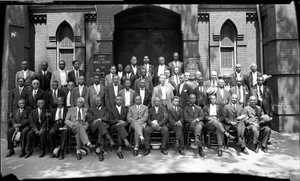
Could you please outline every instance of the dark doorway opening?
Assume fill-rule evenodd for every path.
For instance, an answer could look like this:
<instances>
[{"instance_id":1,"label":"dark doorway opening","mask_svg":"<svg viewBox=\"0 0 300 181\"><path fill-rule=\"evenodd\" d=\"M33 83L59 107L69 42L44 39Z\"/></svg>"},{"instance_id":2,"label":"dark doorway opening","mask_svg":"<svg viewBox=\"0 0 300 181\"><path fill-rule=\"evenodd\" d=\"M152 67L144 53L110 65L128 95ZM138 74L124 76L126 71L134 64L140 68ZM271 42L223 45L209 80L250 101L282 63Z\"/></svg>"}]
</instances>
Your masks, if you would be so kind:
<instances>
[{"instance_id":1,"label":"dark doorway opening","mask_svg":"<svg viewBox=\"0 0 300 181\"><path fill-rule=\"evenodd\" d=\"M158 64L158 58L161 56L165 57L166 63L167 64L173 60L173 53L177 52L182 56L182 44L181 21L181 16L173 11L151 5L149 6L142 6L129 9L121 12L116 15L115 16L114 50L115 63L116 65L120 63L124 66L130 63L131 56L136 56L138 61L138 65L143 65L143 58L146 54L150 59L150 63L156 67ZM182 57L180 57L180 58L182 62Z\"/></svg>"}]
</instances>

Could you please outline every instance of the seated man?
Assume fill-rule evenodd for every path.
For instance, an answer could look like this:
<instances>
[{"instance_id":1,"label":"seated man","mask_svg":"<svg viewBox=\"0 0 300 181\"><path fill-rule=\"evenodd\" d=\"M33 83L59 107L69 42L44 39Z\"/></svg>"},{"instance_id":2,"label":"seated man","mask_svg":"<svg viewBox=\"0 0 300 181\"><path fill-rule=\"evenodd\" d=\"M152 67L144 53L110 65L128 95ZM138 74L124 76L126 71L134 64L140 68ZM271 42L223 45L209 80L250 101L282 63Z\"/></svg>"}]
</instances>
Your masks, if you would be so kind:
<instances>
[{"instance_id":1,"label":"seated man","mask_svg":"<svg viewBox=\"0 0 300 181\"><path fill-rule=\"evenodd\" d=\"M245 126L245 122L242 120L238 120L238 117L242 115L243 109L242 105L237 103L239 102L237 101L238 97L237 94L232 94L231 98L231 102L224 107L224 114L225 118L224 127L227 132L230 129L236 131L237 131L238 139L238 144L241 145L241 152L247 155L249 154L246 148L245 137L244 138Z\"/></svg>"},{"instance_id":2,"label":"seated man","mask_svg":"<svg viewBox=\"0 0 300 181\"><path fill-rule=\"evenodd\" d=\"M85 116L87 112L87 108L83 108L84 102L84 98L80 97L77 100L77 106L75 107L71 107L68 111L65 119L65 123L68 127L73 135L74 134L75 134L76 140L76 156L78 160L82 160L81 151L82 145L85 145L91 148L95 147L96 146L92 145L88 138L87 132L86 131L89 126Z\"/></svg>"},{"instance_id":3,"label":"seated man","mask_svg":"<svg viewBox=\"0 0 300 181\"><path fill-rule=\"evenodd\" d=\"M221 106L216 104L216 96L214 95L209 96L210 104L204 107L203 112L204 112L204 116L205 128L209 131L216 131L217 136L218 148L218 156L221 157L222 155L223 136L229 137L230 140L232 140L235 138L227 132L226 131L222 123L224 120L223 110L222 110Z\"/></svg>"},{"instance_id":4,"label":"seated man","mask_svg":"<svg viewBox=\"0 0 300 181\"><path fill-rule=\"evenodd\" d=\"M203 111L200 107L195 104L196 100L196 96L194 94L190 94L189 97L190 104L185 107L184 110L184 117L185 129L193 132L195 136L195 145L198 146L198 152L201 157L204 157L205 155L202 148L201 137L202 130L204 125L203 122Z\"/></svg>"},{"instance_id":5,"label":"seated man","mask_svg":"<svg viewBox=\"0 0 300 181\"><path fill-rule=\"evenodd\" d=\"M64 158L64 149L65 149L69 134L69 129L68 131L67 127L64 122L65 122L66 115L68 111L69 110L65 107L64 106L64 98L62 97L58 97L57 100L57 108L56 108L51 111L49 127L50 129L49 133L50 149L51 151L50 158L54 158L55 156L53 152L54 148L55 150L55 145L57 138L57 137L61 132L60 145L59 152L57 153L56 158L60 157L59 158L59 160L65 159Z\"/></svg>"},{"instance_id":6,"label":"seated man","mask_svg":"<svg viewBox=\"0 0 300 181\"><path fill-rule=\"evenodd\" d=\"M169 109L168 114L168 118L170 126L169 129L170 130L174 131L176 136L176 140L175 147L177 147L179 152L179 154L184 155L184 144L183 125L184 122L183 117L183 110L179 105L179 98L178 96L174 96L172 100L172 105L173 105L171 109Z\"/></svg>"},{"instance_id":7,"label":"seated man","mask_svg":"<svg viewBox=\"0 0 300 181\"><path fill-rule=\"evenodd\" d=\"M122 148L122 142L123 140L126 146L126 147L130 149L132 147L127 139L128 134L125 128L128 126L127 117L128 109L123 106L122 105L122 97L117 95L115 99L116 105L114 106L110 109L111 113L110 124L110 133L117 132L118 136L117 135L118 149L117 154L120 159L123 159Z\"/></svg>"},{"instance_id":8,"label":"seated man","mask_svg":"<svg viewBox=\"0 0 300 181\"><path fill-rule=\"evenodd\" d=\"M19 131L21 132L21 139L20 137L21 145L21 151L19 156L20 158L24 156L25 154L25 150L27 139L27 135L30 130L29 117L29 116L31 112L31 108L27 106L25 108L25 99L21 98L20 99L18 102L18 107L20 108L15 109L12 116L13 116L12 122L13 126L14 127L9 128L7 132L7 139L9 152L7 153L6 157L10 157L11 156L15 153L14 148L14 144L12 139L14 132Z\"/></svg>"},{"instance_id":9,"label":"seated man","mask_svg":"<svg viewBox=\"0 0 300 181\"><path fill-rule=\"evenodd\" d=\"M151 107L148 112L148 118L147 125L144 130L143 132L145 137L145 149L144 156L148 155L150 152L150 139L151 133L155 132L156 131L161 133L162 135L162 139L161 152L165 155L169 154L168 153L166 149L166 145L168 141L169 134L168 125L167 127L168 118L167 109L163 106L161 104L160 100L157 96L154 100L154 106Z\"/></svg>"},{"instance_id":10,"label":"seated man","mask_svg":"<svg viewBox=\"0 0 300 181\"><path fill-rule=\"evenodd\" d=\"M97 142L100 146L99 160L101 163L104 159L104 152L103 150L105 142L104 138L106 138L109 140L111 149L115 144L113 140L112 140L108 131L109 121L109 109L105 108L107 107L102 106L102 102L100 97L96 97L95 99L95 103L96 107L89 108L88 112L87 113L87 122L88 122L91 133L91 134L98 133L98 138Z\"/></svg>"},{"instance_id":11,"label":"seated man","mask_svg":"<svg viewBox=\"0 0 300 181\"><path fill-rule=\"evenodd\" d=\"M47 120L50 116L49 110L44 108L45 104L45 101L43 100L38 100L37 103L38 108L32 110L29 118L30 120L30 125L31 129L27 135L27 152L25 156L25 158L28 158L31 154L32 156L32 151L34 144L35 137L38 136L40 137L41 147L41 153L39 157L44 157L46 153L46 146L47 132L46 128L49 120Z\"/></svg>"},{"instance_id":12,"label":"seated man","mask_svg":"<svg viewBox=\"0 0 300 181\"><path fill-rule=\"evenodd\" d=\"M249 130L252 135L253 133L253 144L255 144L255 154L259 152L260 145L263 152L268 152L267 145L267 143L269 139L271 134L271 130L269 126L267 126L268 121L263 118L264 113L261 107L257 105L257 98L254 96L250 96L249 99L250 105L246 106L243 111L243 115L244 114L250 118L245 121L248 130Z\"/></svg>"},{"instance_id":13,"label":"seated man","mask_svg":"<svg viewBox=\"0 0 300 181\"><path fill-rule=\"evenodd\" d=\"M144 142L143 130L146 126L148 117L148 107L144 105L141 104L141 96L137 95L134 100L135 100L135 104L130 107L128 111L127 118L128 123L130 124L130 129L131 127L134 131L135 146L133 152L133 156L137 156L138 154L139 140L140 138L142 145Z\"/></svg>"}]
</instances>

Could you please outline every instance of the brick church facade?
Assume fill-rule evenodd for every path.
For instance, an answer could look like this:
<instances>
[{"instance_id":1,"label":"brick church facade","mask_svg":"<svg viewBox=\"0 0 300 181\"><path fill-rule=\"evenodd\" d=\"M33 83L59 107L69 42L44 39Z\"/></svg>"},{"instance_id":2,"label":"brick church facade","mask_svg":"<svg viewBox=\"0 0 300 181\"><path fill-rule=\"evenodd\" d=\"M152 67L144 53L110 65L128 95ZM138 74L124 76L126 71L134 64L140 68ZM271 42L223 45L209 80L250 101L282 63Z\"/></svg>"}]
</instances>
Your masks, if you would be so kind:
<instances>
[{"instance_id":1,"label":"brick church facade","mask_svg":"<svg viewBox=\"0 0 300 181\"><path fill-rule=\"evenodd\" d=\"M273 92L274 100L274 119L272 125L273 129L282 132L299 132L299 37L296 13L296 6L293 2L290 4L275 4L257 5L253 4L241 5L210 5L206 4L178 5L133 5L129 4L99 5L7 5L5 11L4 44L2 63L2 80L1 93L2 97L1 114L2 137L5 137L4 127L6 127L9 100L8 95L14 87L15 73L21 69L21 61L27 60L30 66L30 70L37 71L41 69L41 63L46 60L49 65L49 71L57 70L59 60L66 60L66 70L72 70L72 60L79 60L81 68L86 72L86 84L90 85L92 76L97 67L108 74L110 65L119 63L127 65L134 54L138 60L138 65L142 64L143 56L148 55L152 64L157 65L158 56L164 56L167 63L172 61L172 55L174 51L179 52L180 60L184 62L185 70L192 72L199 69L207 80L211 71L216 70L221 78L233 72L235 64L240 63L244 73L250 72L250 65L255 62L258 66L258 71L273 76L266 82Z\"/></svg>"}]
</instances>

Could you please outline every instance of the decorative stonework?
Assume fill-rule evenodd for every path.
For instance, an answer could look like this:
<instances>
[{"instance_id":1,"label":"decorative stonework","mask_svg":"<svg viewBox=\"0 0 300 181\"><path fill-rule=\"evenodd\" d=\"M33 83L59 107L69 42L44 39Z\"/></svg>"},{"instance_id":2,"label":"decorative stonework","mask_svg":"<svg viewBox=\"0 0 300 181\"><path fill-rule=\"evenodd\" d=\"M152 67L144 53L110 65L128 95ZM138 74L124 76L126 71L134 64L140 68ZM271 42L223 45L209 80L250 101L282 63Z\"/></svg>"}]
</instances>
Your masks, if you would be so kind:
<instances>
[{"instance_id":1,"label":"decorative stonework","mask_svg":"<svg viewBox=\"0 0 300 181\"><path fill-rule=\"evenodd\" d=\"M244 34L238 34L237 37L237 41L243 41L244 39Z\"/></svg>"},{"instance_id":2,"label":"decorative stonework","mask_svg":"<svg viewBox=\"0 0 300 181\"><path fill-rule=\"evenodd\" d=\"M246 20L249 21L256 21L257 19L257 13L246 13Z\"/></svg>"},{"instance_id":3,"label":"decorative stonework","mask_svg":"<svg viewBox=\"0 0 300 181\"><path fill-rule=\"evenodd\" d=\"M49 42L56 42L56 37L54 36L49 36Z\"/></svg>"},{"instance_id":4,"label":"decorative stonework","mask_svg":"<svg viewBox=\"0 0 300 181\"><path fill-rule=\"evenodd\" d=\"M31 14L30 19L34 24L46 24L47 20L47 15L32 15Z\"/></svg>"},{"instance_id":5,"label":"decorative stonework","mask_svg":"<svg viewBox=\"0 0 300 181\"><path fill-rule=\"evenodd\" d=\"M209 13L198 13L198 21L209 21Z\"/></svg>"},{"instance_id":6,"label":"decorative stonework","mask_svg":"<svg viewBox=\"0 0 300 181\"><path fill-rule=\"evenodd\" d=\"M88 13L90 14L85 14L85 22L96 22L97 18L97 14L95 13Z\"/></svg>"}]
</instances>

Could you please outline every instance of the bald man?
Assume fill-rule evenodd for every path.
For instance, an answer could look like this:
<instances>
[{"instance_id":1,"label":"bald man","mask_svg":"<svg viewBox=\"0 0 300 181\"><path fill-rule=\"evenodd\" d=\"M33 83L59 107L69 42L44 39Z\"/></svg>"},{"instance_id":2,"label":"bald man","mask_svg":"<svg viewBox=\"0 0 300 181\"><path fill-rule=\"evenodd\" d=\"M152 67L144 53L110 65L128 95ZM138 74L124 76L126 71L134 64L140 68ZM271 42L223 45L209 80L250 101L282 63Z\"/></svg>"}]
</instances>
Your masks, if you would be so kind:
<instances>
[{"instance_id":1,"label":"bald man","mask_svg":"<svg viewBox=\"0 0 300 181\"><path fill-rule=\"evenodd\" d=\"M251 63L250 70L251 70L247 75L245 81L246 85L248 86L248 90L251 90L253 86L254 87L257 83L257 77L259 77L263 75L263 74L257 71L257 66L254 62L252 65Z\"/></svg>"},{"instance_id":2,"label":"bald man","mask_svg":"<svg viewBox=\"0 0 300 181\"><path fill-rule=\"evenodd\" d=\"M245 85L246 75L247 74L245 74L241 71L242 69L241 64L236 64L235 69L235 70L230 76L230 87L232 87L236 86L236 82L237 78L242 78L243 81L242 84Z\"/></svg>"},{"instance_id":3,"label":"bald man","mask_svg":"<svg viewBox=\"0 0 300 181\"><path fill-rule=\"evenodd\" d=\"M28 87L29 85L29 88L32 84L32 82L35 78L35 73L27 68L29 68L29 65L27 61L22 61L22 70L17 72L15 76L15 86L18 87L18 82L17 82L20 77L24 78L25 80L24 87Z\"/></svg>"},{"instance_id":4,"label":"bald man","mask_svg":"<svg viewBox=\"0 0 300 181\"><path fill-rule=\"evenodd\" d=\"M32 90L28 91L26 95L26 105L30 107L32 109L36 109L38 107L37 102L37 101L41 99L43 100L48 104L46 101L48 100L46 93L41 89L40 90L40 85L39 81L35 79L35 80L32 81Z\"/></svg>"},{"instance_id":5,"label":"bald man","mask_svg":"<svg viewBox=\"0 0 300 181\"><path fill-rule=\"evenodd\" d=\"M49 70L48 72L48 64L45 60L44 62L42 62L41 66L41 70L36 73L35 79L39 80L40 84L40 88L46 92L48 92L50 89L50 83L52 74Z\"/></svg>"},{"instance_id":6,"label":"bald man","mask_svg":"<svg viewBox=\"0 0 300 181\"><path fill-rule=\"evenodd\" d=\"M212 71L211 73L211 77L210 80L205 81L204 84L203 84L206 89L208 89L210 87L218 87L218 78L217 73L216 71Z\"/></svg>"}]
</instances>

